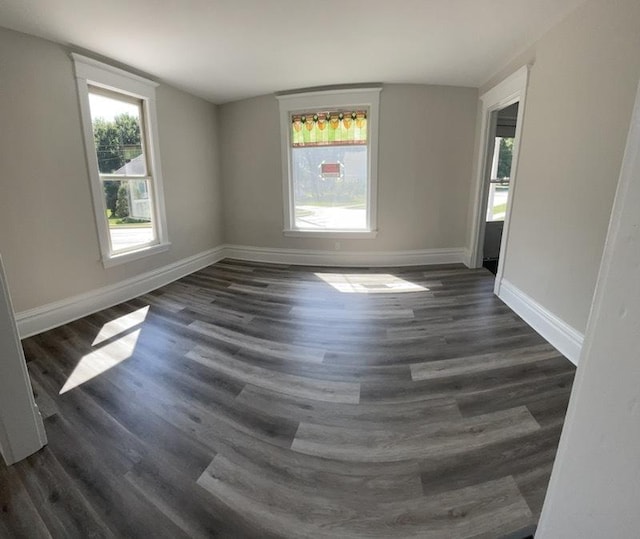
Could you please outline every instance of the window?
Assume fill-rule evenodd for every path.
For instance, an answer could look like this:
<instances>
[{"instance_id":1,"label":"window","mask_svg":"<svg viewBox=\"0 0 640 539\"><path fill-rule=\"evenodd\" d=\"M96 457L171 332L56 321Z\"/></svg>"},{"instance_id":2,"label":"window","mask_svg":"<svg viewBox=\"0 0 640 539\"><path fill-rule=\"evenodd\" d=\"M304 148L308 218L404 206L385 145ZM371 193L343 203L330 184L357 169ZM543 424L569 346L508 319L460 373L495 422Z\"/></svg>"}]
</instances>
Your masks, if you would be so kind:
<instances>
[{"instance_id":1,"label":"window","mask_svg":"<svg viewBox=\"0 0 640 539\"><path fill-rule=\"evenodd\" d=\"M496 136L494 140L494 148L489 189L486 220L488 222L505 220L507 201L509 195L510 175L512 160L513 137L500 137Z\"/></svg>"},{"instance_id":2,"label":"window","mask_svg":"<svg viewBox=\"0 0 640 539\"><path fill-rule=\"evenodd\" d=\"M278 96L280 106L283 168L285 172L284 184L285 234L299 236L340 237L375 237L376 228L377 160L377 133L380 87L289 94Z\"/></svg>"},{"instance_id":3,"label":"window","mask_svg":"<svg viewBox=\"0 0 640 539\"><path fill-rule=\"evenodd\" d=\"M79 93L89 172L101 251L104 265L109 266L168 250L160 165L158 158L155 94L156 83L79 55L73 54Z\"/></svg>"}]
</instances>

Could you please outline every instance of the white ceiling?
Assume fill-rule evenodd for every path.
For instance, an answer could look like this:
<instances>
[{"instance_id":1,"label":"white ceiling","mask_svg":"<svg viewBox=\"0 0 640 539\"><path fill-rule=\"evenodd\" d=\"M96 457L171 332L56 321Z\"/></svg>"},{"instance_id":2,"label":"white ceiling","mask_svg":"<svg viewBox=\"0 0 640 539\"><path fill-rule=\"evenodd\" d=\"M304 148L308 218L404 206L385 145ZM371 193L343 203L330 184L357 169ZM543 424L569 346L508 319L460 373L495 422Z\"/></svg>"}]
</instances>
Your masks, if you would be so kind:
<instances>
[{"instance_id":1,"label":"white ceiling","mask_svg":"<svg viewBox=\"0 0 640 539\"><path fill-rule=\"evenodd\" d=\"M418 83L478 87L513 57L536 40L584 0L1 0L0 5L0 25L105 56L216 103L221 103L277 91L324 85L365 82Z\"/></svg>"}]
</instances>

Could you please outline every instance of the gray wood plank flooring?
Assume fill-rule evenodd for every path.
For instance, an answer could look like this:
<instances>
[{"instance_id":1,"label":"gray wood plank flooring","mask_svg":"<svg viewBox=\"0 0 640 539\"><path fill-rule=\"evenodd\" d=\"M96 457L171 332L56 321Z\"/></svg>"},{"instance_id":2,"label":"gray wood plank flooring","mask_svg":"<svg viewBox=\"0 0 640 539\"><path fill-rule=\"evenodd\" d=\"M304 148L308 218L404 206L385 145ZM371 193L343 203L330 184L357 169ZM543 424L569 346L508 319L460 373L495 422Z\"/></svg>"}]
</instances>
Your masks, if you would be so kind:
<instances>
[{"instance_id":1,"label":"gray wood plank flooring","mask_svg":"<svg viewBox=\"0 0 640 539\"><path fill-rule=\"evenodd\" d=\"M234 537L318 537L523 538L536 528L574 377L574 367L493 295L493 277L486 269L470 270L458 265L382 269L299 267L225 260L150 293L23 341L34 391L45 420L50 445L11 468L0 462L0 537Z\"/></svg>"}]
</instances>

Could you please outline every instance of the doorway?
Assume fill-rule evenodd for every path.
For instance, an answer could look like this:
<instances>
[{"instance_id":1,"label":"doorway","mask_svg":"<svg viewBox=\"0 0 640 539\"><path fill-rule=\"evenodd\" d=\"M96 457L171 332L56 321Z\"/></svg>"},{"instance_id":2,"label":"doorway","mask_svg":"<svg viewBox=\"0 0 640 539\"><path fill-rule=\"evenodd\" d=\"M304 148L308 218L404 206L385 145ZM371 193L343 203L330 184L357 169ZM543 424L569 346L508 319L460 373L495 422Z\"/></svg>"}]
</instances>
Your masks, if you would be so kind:
<instances>
[{"instance_id":1,"label":"doorway","mask_svg":"<svg viewBox=\"0 0 640 539\"><path fill-rule=\"evenodd\" d=\"M512 205L516 188L518 161L518 150L524 118L526 92L529 74L529 66L523 66L500 83L480 96L480 137L477 147L475 174L476 179L475 194L473 202L468 268L481 268L486 260L495 274L494 294L499 295L508 251L509 226Z\"/></svg>"},{"instance_id":2,"label":"doorway","mask_svg":"<svg viewBox=\"0 0 640 539\"><path fill-rule=\"evenodd\" d=\"M487 169L488 173L485 180L487 193L486 202L484 240L482 244L482 265L495 275L497 271L500 257L501 241L509 196L513 151L517 122L519 103L516 102L500 110L493 111L492 125L495 124L495 132L492 140L488 140L487 149Z\"/></svg>"}]
</instances>

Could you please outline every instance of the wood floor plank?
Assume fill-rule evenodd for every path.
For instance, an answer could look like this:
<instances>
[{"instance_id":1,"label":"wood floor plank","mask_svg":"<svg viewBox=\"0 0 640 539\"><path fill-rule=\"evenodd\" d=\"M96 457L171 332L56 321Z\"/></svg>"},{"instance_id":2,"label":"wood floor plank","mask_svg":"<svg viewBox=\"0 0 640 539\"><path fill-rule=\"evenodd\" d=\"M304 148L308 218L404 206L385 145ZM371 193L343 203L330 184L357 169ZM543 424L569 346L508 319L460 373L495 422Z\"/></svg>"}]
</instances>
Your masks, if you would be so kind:
<instances>
[{"instance_id":1,"label":"wood floor plank","mask_svg":"<svg viewBox=\"0 0 640 539\"><path fill-rule=\"evenodd\" d=\"M388 337L393 339L399 342L422 339L426 336L433 335L453 334L477 329L481 329L485 330L500 327L512 327L518 325L518 320L512 312L506 312L480 318L464 318L451 316L442 321L432 320L422 321L396 328L390 328L387 332ZM525 326L521 322L520 326Z\"/></svg>"},{"instance_id":2,"label":"wood floor plank","mask_svg":"<svg viewBox=\"0 0 640 539\"><path fill-rule=\"evenodd\" d=\"M359 399L360 384L351 382L321 381L278 372L246 364L227 354L210 351L200 347L196 347L186 354L187 358L197 362L216 372L220 372L249 384L273 391L305 399L325 401L329 402L357 404Z\"/></svg>"},{"instance_id":3,"label":"wood floor plank","mask_svg":"<svg viewBox=\"0 0 640 539\"><path fill-rule=\"evenodd\" d=\"M234 403L235 392L215 390L209 392L207 386L201 387L197 380L182 374L162 369L162 374L152 377L145 374L146 369L138 370L135 365L124 363L122 367L116 383L135 393L141 398L154 403L157 413L186 435L194 436L197 440L206 444L211 432L215 432L221 429L223 425L230 424L241 430L259 438L268 440L272 443L289 447L299 424L284 418L275 419L259 411L248 415Z\"/></svg>"},{"instance_id":4,"label":"wood floor plank","mask_svg":"<svg viewBox=\"0 0 640 539\"><path fill-rule=\"evenodd\" d=\"M25 340L23 344L36 399L45 418L49 444L43 451L9 468L0 463L0 537L222 537L226 538L383 537L522 539L536 528L576 369L493 294L493 276L484 269L470 270L459 264L387 268L336 268L258 263L227 259L143 295Z\"/></svg>"},{"instance_id":5,"label":"wood floor plank","mask_svg":"<svg viewBox=\"0 0 640 539\"><path fill-rule=\"evenodd\" d=\"M51 532L46 523L42 518L36 507L36 503L24 486L19 475L19 469L15 466L7 468L0 458L0 537L27 539L52 539Z\"/></svg>"},{"instance_id":6,"label":"wood floor plank","mask_svg":"<svg viewBox=\"0 0 640 539\"><path fill-rule=\"evenodd\" d=\"M141 459L140 446L118 422L82 392L78 391L60 397L57 402L60 412L49 418L47 425L52 425L61 418L69 424L74 426L77 434L82 433L83 441L103 450L106 459L108 455L110 469L118 475L123 474ZM47 388L53 395L62 385L60 381L56 382L52 376L57 374L55 365L50 365L47 369L43 369L36 361L29 365L29 370L40 380L53 381Z\"/></svg>"},{"instance_id":7,"label":"wood floor plank","mask_svg":"<svg viewBox=\"0 0 640 539\"><path fill-rule=\"evenodd\" d=\"M360 467L347 473L318 465L314 467L308 466L309 458L293 460L284 452L273 451L264 444L256 444L262 447L251 446L222 451L218 454L248 475L254 476L256 481L261 480L265 485L270 484L273 490L284 488L297 491L300 496L323 497L330 501L338 492L352 504L362 505L368 503L389 502L421 498L423 494L420 478L417 467L413 465L385 469L377 466ZM207 468L212 469L212 464Z\"/></svg>"},{"instance_id":8,"label":"wood floor plank","mask_svg":"<svg viewBox=\"0 0 640 539\"><path fill-rule=\"evenodd\" d=\"M539 519L542 510L544 499L551 474L555 452L554 450L545 463L531 468L516 475L514 478L535 519Z\"/></svg>"},{"instance_id":9,"label":"wood floor plank","mask_svg":"<svg viewBox=\"0 0 640 539\"><path fill-rule=\"evenodd\" d=\"M545 342L542 338L526 329L521 329L514 333L495 336L477 335L475 339L469 338L462 339L448 338L441 336L431 336L426 338L422 344L413 342L404 347L401 353L391 354L387 351L368 350L364 351L347 351L339 352L329 351L325 354L324 363L331 364L361 364L366 365L409 364L458 357L465 354L470 355L488 354L508 348L518 348L528 346L535 346Z\"/></svg>"},{"instance_id":10,"label":"wood floor plank","mask_svg":"<svg viewBox=\"0 0 640 539\"><path fill-rule=\"evenodd\" d=\"M518 388L533 401L537 399L536 392L531 386L543 387L547 390L554 391L552 378L557 376L569 378L574 368L563 359L561 363L551 359L492 370L484 370L467 374L414 381L408 385L390 379L387 383L369 382L361 384L361 402L404 402L426 400L448 396L456 399L459 404L467 407L469 415L480 413L483 409L488 411L509 407L491 400L488 395L502 396L507 404L512 391ZM562 380L557 383L566 386L566 380ZM559 389L567 390L565 386ZM527 402L526 398L521 402Z\"/></svg>"},{"instance_id":11,"label":"wood floor plank","mask_svg":"<svg viewBox=\"0 0 640 539\"><path fill-rule=\"evenodd\" d=\"M111 538L116 537L91 504L87 501L74 482L70 481L66 472L51 451L47 448L28 458L26 463L18 473L41 518L53 537L92 537Z\"/></svg>"},{"instance_id":12,"label":"wood floor plank","mask_svg":"<svg viewBox=\"0 0 640 539\"><path fill-rule=\"evenodd\" d=\"M157 407L148 404L148 397L134 398L128 386L115 379L113 383L92 383L82 389L120 423L145 444L145 457L133 465L130 469L147 460L162 462L164 467L169 465L184 473L186 477L195 480L215 455L214 451L194 438L184 435L182 431L169 421L157 413Z\"/></svg>"},{"instance_id":13,"label":"wood floor plank","mask_svg":"<svg viewBox=\"0 0 640 539\"><path fill-rule=\"evenodd\" d=\"M532 406L537 403L546 410L550 403L549 399L562 395L566 395L567 390L573 378L573 371L551 371L540 377L529 377L526 381L514 383L508 383L500 387L471 392L466 395L455 397L463 415L468 416L476 415L523 405Z\"/></svg>"},{"instance_id":14,"label":"wood floor plank","mask_svg":"<svg viewBox=\"0 0 640 539\"><path fill-rule=\"evenodd\" d=\"M235 455L251 455L249 458L269 463L278 462L286 462L289 467L300 467L315 475L329 474L352 477L391 476L419 475L418 460L407 460L388 462L349 461L328 459L293 451L288 447L271 443L267 440L258 438L230 423L220 425L218 429L210 431L208 441L217 454L221 454L233 459Z\"/></svg>"},{"instance_id":15,"label":"wood floor plank","mask_svg":"<svg viewBox=\"0 0 640 539\"><path fill-rule=\"evenodd\" d=\"M549 345L545 343L544 344L505 351L501 351L482 355L457 357L436 361L417 363L410 365L412 380L423 380L470 374L530 363L530 362L561 357L559 353Z\"/></svg>"},{"instance_id":16,"label":"wood floor plank","mask_svg":"<svg viewBox=\"0 0 640 539\"><path fill-rule=\"evenodd\" d=\"M215 327L207 323L196 321L189 325L190 329L203 333L221 341L227 343L266 355L282 359L290 359L293 361L300 361L321 362L325 354L325 350L312 347L294 346L268 340L264 339L253 338L241 333L223 329L219 327Z\"/></svg>"},{"instance_id":17,"label":"wood floor plank","mask_svg":"<svg viewBox=\"0 0 640 539\"><path fill-rule=\"evenodd\" d=\"M465 419L450 421L408 429L363 430L307 423L301 423L292 445L292 450L323 457L351 461L360 461L379 462L426 458L434 454L442 453L455 454L519 436L540 429L539 425L524 406L503 411Z\"/></svg>"},{"instance_id":18,"label":"wood floor plank","mask_svg":"<svg viewBox=\"0 0 640 539\"><path fill-rule=\"evenodd\" d=\"M334 309L320 309L313 307L293 307L290 314L294 317L317 319L328 319L344 321L359 320L394 319L406 320L414 318L414 314L412 309L387 309L383 311L375 309L360 309L356 310Z\"/></svg>"},{"instance_id":19,"label":"wood floor plank","mask_svg":"<svg viewBox=\"0 0 640 539\"><path fill-rule=\"evenodd\" d=\"M110 460L103 449L84 442L78 435L74 426L65 421L63 417L55 416L50 419L48 424L49 444L63 447L71 438L75 444L71 444L58 454L61 464L71 479L72 484L79 490L86 501L113 532L113 537L187 537L184 533L143 497L131 489L124 488L124 475L114 474L109 464ZM69 528L64 534L53 536L66 537L76 535L75 530L81 533L81 527ZM82 518L83 513L79 512L77 517ZM78 533L79 538L88 536Z\"/></svg>"},{"instance_id":20,"label":"wood floor plank","mask_svg":"<svg viewBox=\"0 0 640 539\"><path fill-rule=\"evenodd\" d=\"M507 474L516 477L540 468L545 469L553 460L559 439L561 429L556 426L537 430L508 439L489 444L483 447L468 447L456 454L445 452L433 455L419 461L419 466L425 495L431 495L454 488L462 488L489 479L496 479ZM531 509L539 510L540 506Z\"/></svg>"},{"instance_id":21,"label":"wood floor plank","mask_svg":"<svg viewBox=\"0 0 640 539\"><path fill-rule=\"evenodd\" d=\"M541 426L562 425L565 417L569 402L572 380L569 376L568 378L558 383L559 392L555 389L551 390L552 395L545 389L542 395L538 395L527 402L527 407L532 415Z\"/></svg>"},{"instance_id":22,"label":"wood floor plank","mask_svg":"<svg viewBox=\"0 0 640 539\"><path fill-rule=\"evenodd\" d=\"M370 403L347 406L341 403L319 401L291 396L248 384L236 398L237 402L242 403L249 407L265 411L276 417L287 417L296 421L338 426L362 428L366 426L373 428L386 425L401 424L406 426L421 425L461 418L455 399L447 398L434 399L427 401L400 403Z\"/></svg>"},{"instance_id":23,"label":"wood floor plank","mask_svg":"<svg viewBox=\"0 0 640 539\"><path fill-rule=\"evenodd\" d=\"M297 491L283 484L276 487L269 483L275 495L268 498L260 497L265 490L261 477L246 473L219 454L198 481L201 486L232 507L244 510L248 518L263 525L268 531L277 532L285 537L407 537L434 538L453 537L466 538L477 537L526 524L531 519L531 514L512 477L444 494L436 497L421 497L402 502L370 503L366 509L354 509L349 497L326 499L311 492L301 498Z\"/></svg>"},{"instance_id":24,"label":"wood floor plank","mask_svg":"<svg viewBox=\"0 0 640 539\"><path fill-rule=\"evenodd\" d=\"M125 475L125 479L139 495L147 500L190 538L229 538L261 536L261 530L248 524L242 519L230 513L223 504L213 503L211 497L196 483L197 479L186 481L174 470L152 461L139 463Z\"/></svg>"}]
</instances>

